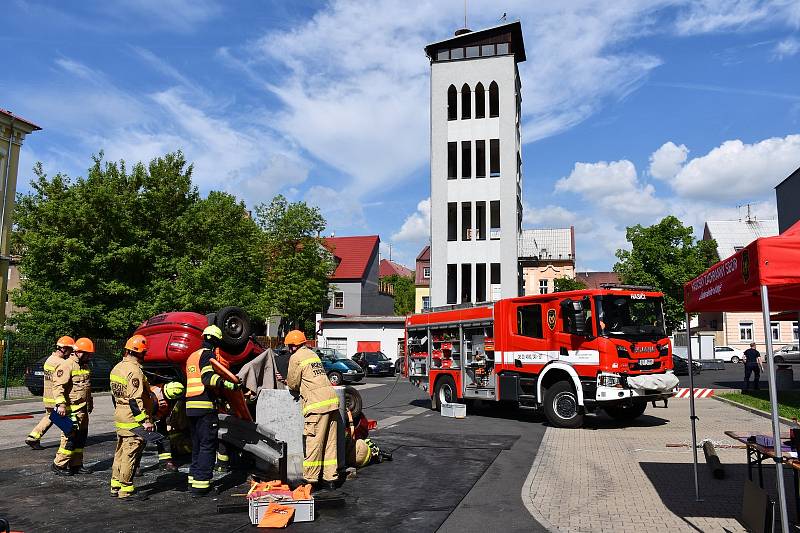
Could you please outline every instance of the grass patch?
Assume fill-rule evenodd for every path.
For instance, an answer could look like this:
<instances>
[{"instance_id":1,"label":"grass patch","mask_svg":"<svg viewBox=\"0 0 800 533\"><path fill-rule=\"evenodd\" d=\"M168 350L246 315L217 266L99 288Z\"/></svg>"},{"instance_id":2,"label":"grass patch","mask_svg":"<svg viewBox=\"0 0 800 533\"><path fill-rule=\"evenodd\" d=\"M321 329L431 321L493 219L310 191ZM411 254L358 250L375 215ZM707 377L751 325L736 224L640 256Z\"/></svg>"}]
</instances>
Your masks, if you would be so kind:
<instances>
[{"instance_id":1,"label":"grass patch","mask_svg":"<svg viewBox=\"0 0 800 533\"><path fill-rule=\"evenodd\" d=\"M767 390L759 390L740 393L718 393L716 395L725 399L769 413L770 407L769 394ZM789 419L796 418L800 419L800 392L796 391L782 391L778 393L779 415Z\"/></svg>"}]
</instances>

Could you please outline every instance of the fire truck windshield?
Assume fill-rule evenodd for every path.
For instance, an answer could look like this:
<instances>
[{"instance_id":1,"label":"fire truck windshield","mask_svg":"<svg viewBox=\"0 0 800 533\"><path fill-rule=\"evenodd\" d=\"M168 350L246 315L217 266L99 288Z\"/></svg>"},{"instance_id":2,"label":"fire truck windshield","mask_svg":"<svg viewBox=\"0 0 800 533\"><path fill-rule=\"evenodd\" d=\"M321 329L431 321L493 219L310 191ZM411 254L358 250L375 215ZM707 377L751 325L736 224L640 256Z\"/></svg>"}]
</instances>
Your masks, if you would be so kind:
<instances>
[{"instance_id":1,"label":"fire truck windshield","mask_svg":"<svg viewBox=\"0 0 800 533\"><path fill-rule=\"evenodd\" d=\"M624 295L608 295L595 297L598 321L598 329L600 336L616 337L634 340L656 340L666 336L662 302L662 298L648 298L638 294L628 294Z\"/></svg>"}]
</instances>

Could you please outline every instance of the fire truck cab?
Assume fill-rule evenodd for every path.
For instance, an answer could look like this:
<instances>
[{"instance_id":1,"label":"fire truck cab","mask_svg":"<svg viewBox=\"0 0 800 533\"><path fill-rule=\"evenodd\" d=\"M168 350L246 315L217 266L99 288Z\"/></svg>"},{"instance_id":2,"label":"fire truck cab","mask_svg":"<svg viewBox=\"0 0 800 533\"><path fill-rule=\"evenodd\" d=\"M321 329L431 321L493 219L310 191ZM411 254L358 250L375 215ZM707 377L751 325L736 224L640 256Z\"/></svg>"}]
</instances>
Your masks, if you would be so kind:
<instances>
[{"instance_id":1,"label":"fire truck cab","mask_svg":"<svg viewBox=\"0 0 800 533\"><path fill-rule=\"evenodd\" d=\"M672 348L664 326L663 295L649 288L619 285L596 290L583 290L505 299L491 303L445 307L408 317L406 325L407 369L410 381L428 392L435 410L443 403L475 400L509 402L522 408L541 409L550 423L556 427L581 427L585 413L602 409L613 418L628 421L641 415L650 401L672 397L678 381L672 372Z\"/></svg>"}]
</instances>

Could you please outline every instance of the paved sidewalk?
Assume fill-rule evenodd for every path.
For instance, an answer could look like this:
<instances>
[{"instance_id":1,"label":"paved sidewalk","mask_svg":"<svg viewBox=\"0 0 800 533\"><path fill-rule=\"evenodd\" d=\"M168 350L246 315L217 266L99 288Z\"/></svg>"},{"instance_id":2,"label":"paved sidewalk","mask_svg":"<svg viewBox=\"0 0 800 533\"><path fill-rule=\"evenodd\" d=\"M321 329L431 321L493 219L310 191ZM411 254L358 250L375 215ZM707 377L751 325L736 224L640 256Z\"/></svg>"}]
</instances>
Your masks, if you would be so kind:
<instances>
[{"instance_id":1,"label":"paved sidewalk","mask_svg":"<svg viewBox=\"0 0 800 533\"><path fill-rule=\"evenodd\" d=\"M700 531L705 532L746 531L736 519L740 515L743 482L746 477L746 452L742 449L717 449L726 471L726 480L713 480L704 462L703 453L699 450L699 475L702 504L695 501L690 448L666 448L666 444L688 443L690 439L689 401L670 401L668 408L649 408L634 426L623 427L605 416L592 417L587 428L578 431L548 428L522 491L523 500L535 519L553 532L583 532ZM696 401L698 418L697 433L698 441L708 439L721 444L736 444L724 434L724 430L771 433L769 420L712 399ZM774 489L774 474L770 472L765 478L765 487ZM787 472L786 481L791 487L791 474Z\"/></svg>"}]
</instances>

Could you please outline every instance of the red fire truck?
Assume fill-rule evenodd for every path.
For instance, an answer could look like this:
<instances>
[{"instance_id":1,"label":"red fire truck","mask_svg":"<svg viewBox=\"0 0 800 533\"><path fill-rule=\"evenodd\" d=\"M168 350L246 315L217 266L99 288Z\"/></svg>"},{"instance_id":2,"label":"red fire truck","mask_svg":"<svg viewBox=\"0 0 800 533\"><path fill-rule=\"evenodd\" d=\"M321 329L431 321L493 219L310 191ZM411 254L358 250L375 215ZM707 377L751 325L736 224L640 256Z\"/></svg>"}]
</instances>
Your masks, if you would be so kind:
<instances>
[{"instance_id":1,"label":"red fire truck","mask_svg":"<svg viewBox=\"0 0 800 533\"><path fill-rule=\"evenodd\" d=\"M630 420L641 415L650 401L672 397L678 381L672 372L672 348L664 326L663 295L651 288L616 285L597 290L583 290L505 299L493 303L444 307L408 317L406 325L407 371L411 382L428 391L435 410L443 403L477 400L509 402L522 408L542 409L549 422L556 427L581 427L585 413L601 409L616 419Z\"/></svg>"}]
</instances>

